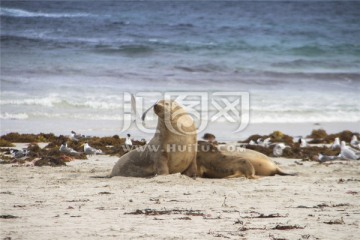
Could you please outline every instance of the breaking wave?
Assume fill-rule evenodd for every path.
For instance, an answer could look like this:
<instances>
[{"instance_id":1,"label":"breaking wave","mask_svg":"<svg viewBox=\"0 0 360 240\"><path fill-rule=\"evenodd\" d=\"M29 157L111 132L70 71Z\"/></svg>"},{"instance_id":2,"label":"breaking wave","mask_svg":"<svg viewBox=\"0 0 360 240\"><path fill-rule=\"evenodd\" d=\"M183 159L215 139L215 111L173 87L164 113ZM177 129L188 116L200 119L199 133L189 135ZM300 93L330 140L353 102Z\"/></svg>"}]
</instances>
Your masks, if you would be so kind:
<instances>
[{"instance_id":1,"label":"breaking wave","mask_svg":"<svg viewBox=\"0 0 360 240\"><path fill-rule=\"evenodd\" d=\"M15 17L29 18L34 17L56 18L65 18L84 17L88 17L92 15L85 13L51 13L37 12L33 12L20 9L10 8L0 8L0 16Z\"/></svg>"}]
</instances>

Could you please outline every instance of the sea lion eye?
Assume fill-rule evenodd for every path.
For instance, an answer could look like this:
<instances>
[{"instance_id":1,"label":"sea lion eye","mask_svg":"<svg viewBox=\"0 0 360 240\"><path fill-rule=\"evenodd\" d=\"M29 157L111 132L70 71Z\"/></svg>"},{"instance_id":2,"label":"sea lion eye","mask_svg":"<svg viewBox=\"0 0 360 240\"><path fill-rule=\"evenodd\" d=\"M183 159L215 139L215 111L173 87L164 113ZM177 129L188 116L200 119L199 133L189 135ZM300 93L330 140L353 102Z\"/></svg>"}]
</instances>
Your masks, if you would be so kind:
<instances>
[{"instance_id":1,"label":"sea lion eye","mask_svg":"<svg viewBox=\"0 0 360 240\"><path fill-rule=\"evenodd\" d=\"M165 105L168 106L170 104L166 102Z\"/></svg>"}]
</instances>

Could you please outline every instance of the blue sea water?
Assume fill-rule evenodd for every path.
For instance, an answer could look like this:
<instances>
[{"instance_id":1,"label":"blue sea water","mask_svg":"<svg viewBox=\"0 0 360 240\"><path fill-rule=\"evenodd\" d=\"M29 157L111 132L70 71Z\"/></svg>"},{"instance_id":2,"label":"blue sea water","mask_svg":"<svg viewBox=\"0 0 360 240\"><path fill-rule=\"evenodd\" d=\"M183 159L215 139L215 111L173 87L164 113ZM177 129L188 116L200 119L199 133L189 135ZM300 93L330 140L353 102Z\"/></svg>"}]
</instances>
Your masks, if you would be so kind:
<instances>
[{"instance_id":1,"label":"blue sea water","mask_svg":"<svg viewBox=\"0 0 360 240\"><path fill-rule=\"evenodd\" d=\"M81 120L121 121L123 116L123 92L180 91L245 91L250 93L251 123L339 122L360 122L360 17L360 2L350 1L124 1L1 1L0 13L1 29L0 35L1 65L1 117L2 125L10 121L18 121L13 126L26 124L37 119L76 121ZM2 133L16 129L1 127Z\"/></svg>"}]
</instances>

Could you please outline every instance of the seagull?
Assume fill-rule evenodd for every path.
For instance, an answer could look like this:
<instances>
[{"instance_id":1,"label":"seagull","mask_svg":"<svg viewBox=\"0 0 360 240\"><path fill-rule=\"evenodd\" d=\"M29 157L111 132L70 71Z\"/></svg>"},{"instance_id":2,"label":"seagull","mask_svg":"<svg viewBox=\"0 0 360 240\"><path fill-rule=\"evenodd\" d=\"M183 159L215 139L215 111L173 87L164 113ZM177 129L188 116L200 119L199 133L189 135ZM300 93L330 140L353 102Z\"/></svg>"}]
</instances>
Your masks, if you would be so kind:
<instances>
[{"instance_id":1,"label":"seagull","mask_svg":"<svg viewBox=\"0 0 360 240\"><path fill-rule=\"evenodd\" d=\"M356 154L351 148L347 147L345 141L341 141L341 150L340 154L342 158L352 160L356 160L360 158L356 155Z\"/></svg>"},{"instance_id":2,"label":"seagull","mask_svg":"<svg viewBox=\"0 0 360 240\"><path fill-rule=\"evenodd\" d=\"M360 148L360 140L359 142L356 135L353 135L351 140L350 145L357 148Z\"/></svg>"},{"instance_id":3,"label":"seagull","mask_svg":"<svg viewBox=\"0 0 360 240\"><path fill-rule=\"evenodd\" d=\"M271 138L269 137L267 138L263 141L262 142L261 138L257 140L257 143L259 146L266 147L266 148L270 146L271 142L270 143Z\"/></svg>"},{"instance_id":4,"label":"seagull","mask_svg":"<svg viewBox=\"0 0 360 240\"><path fill-rule=\"evenodd\" d=\"M26 157L29 152L27 149L19 150L14 149L10 150L10 152L13 158L14 157L15 159L19 159L25 157Z\"/></svg>"},{"instance_id":5,"label":"seagull","mask_svg":"<svg viewBox=\"0 0 360 240\"><path fill-rule=\"evenodd\" d=\"M62 144L59 149L60 151L61 152L66 154L75 155L79 155L80 153L69 147L67 147L67 143L63 144Z\"/></svg>"},{"instance_id":6,"label":"seagull","mask_svg":"<svg viewBox=\"0 0 360 240\"><path fill-rule=\"evenodd\" d=\"M319 153L318 155L318 159L320 162L331 161L339 159L339 157L337 156L331 156L323 155Z\"/></svg>"},{"instance_id":7,"label":"seagull","mask_svg":"<svg viewBox=\"0 0 360 240\"><path fill-rule=\"evenodd\" d=\"M102 150L94 148L88 145L90 144L86 143L84 145L84 153L88 155L101 154L103 153Z\"/></svg>"},{"instance_id":8,"label":"seagull","mask_svg":"<svg viewBox=\"0 0 360 240\"><path fill-rule=\"evenodd\" d=\"M307 147L307 141L305 139L301 138L299 139L300 147L303 148Z\"/></svg>"},{"instance_id":9,"label":"seagull","mask_svg":"<svg viewBox=\"0 0 360 240\"><path fill-rule=\"evenodd\" d=\"M127 134L127 139L126 137L125 145L127 145L132 146L132 142L130 138L132 136L129 134Z\"/></svg>"},{"instance_id":10,"label":"seagull","mask_svg":"<svg viewBox=\"0 0 360 240\"><path fill-rule=\"evenodd\" d=\"M256 145L255 141L251 140L248 145Z\"/></svg>"},{"instance_id":11,"label":"seagull","mask_svg":"<svg viewBox=\"0 0 360 240\"><path fill-rule=\"evenodd\" d=\"M84 137L80 134L76 134L76 132L75 131L71 131L70 137L69 135L70 140L78 142L79 140L80 139Z\"/></svg>"},{"instance_id":12,"label":"seagull","mask_svg":"<svg viewBox=\"0 0 360 240\"><path fill-rule=\"evenodd\" d=\"M336 137L334 142L331 147L332 150L337 149L335 148L340 148L340 139L337 137Z\"/></svg>"},{"instance_id":13,"label":"seagull","mask_svg":"<svg viewBox=\"0 0 360 240\"><path fill-rule=\"evenodd\" d=\"M277 143L273 149L273 154L275 157L279 157L282 156L283 152L283 148L284 150L287 146L283 143L278 143L278 145Z\"/></svg>"}]
</instances>

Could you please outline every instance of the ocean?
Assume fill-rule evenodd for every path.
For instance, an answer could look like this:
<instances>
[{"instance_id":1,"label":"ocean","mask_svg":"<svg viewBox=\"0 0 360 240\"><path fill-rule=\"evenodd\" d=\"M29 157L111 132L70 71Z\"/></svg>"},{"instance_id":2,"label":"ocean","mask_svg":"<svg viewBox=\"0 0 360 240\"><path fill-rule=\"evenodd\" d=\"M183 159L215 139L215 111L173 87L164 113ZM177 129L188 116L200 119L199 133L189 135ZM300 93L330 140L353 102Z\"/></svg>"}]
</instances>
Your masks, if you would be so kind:
<instances>
[{"instance_id":1,"label":"ocean","mask_svg":"<svg viewBox=\"0 0 360 240\"><path fill-rule=\"evenodd\" d=\"M121 134L124 118L124 94L131 93L138 97L140 92L151 94L145 105L153 105L159 93L174 92L201 92L210 95L217 92L249 92L249 124L333 123L338 122L355 124L360 123L360 2L350 1L122 1L1 1L0 13L1 63L1 135L13 131L34 133L50 131L57 133L68 133L75 128L80 132L93 135L105 135ZM214 113L217 109L211 106L206 111ZM125 131L136 131L133 126Z\"/></svg>"}]
</instances>

